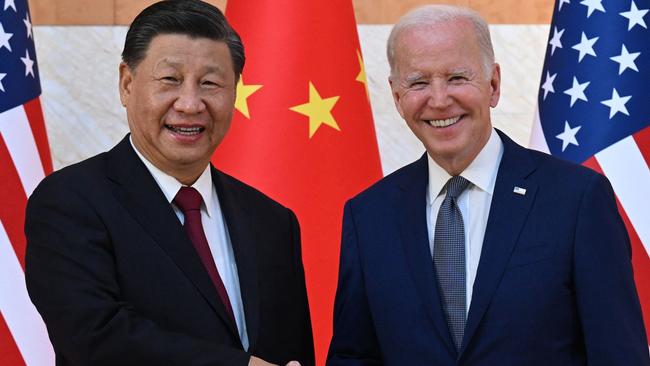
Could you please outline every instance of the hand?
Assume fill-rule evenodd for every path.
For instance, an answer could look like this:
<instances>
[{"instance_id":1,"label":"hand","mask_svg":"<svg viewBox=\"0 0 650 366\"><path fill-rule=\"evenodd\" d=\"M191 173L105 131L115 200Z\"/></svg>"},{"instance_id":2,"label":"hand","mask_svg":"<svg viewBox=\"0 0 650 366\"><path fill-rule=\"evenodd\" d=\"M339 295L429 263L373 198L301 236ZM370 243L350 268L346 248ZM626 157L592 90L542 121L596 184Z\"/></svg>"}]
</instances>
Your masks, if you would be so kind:
<instances>
[{"instance_id":1,"label":"hand","mask_svg":"<svg viewBox=\"0 0 650 366\"><path fill-rule=\"evenodd\" d=\"M273 364L272 364L265 361L259 358L252 356L251 357L248 366L278 366ZM285 365L287 366L301 366L299 362L297 361L290 361L290 362Z\"/></svg>"},{"instance_id":2,"label":"hand","mask_svg":"<svg viewBox=\"0 0 650 366\"><path fill-rule=\"evenodd\" d=\"M251 356L250 360L249 361L248 366L279 366L267 362L261 359L254 356Z\"/></svg>"}]
</instances>

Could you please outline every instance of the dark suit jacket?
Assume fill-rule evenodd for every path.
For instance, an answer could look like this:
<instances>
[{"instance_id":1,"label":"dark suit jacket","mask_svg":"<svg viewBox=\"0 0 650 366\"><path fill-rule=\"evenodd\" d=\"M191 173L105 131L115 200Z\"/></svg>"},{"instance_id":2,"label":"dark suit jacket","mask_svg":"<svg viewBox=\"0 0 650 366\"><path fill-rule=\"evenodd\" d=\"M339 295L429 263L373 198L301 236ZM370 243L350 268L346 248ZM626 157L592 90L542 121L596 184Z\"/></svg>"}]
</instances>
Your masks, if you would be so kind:
<instances>
[{"instance_id":1,"label":"dark suit jacket","mask_svg":"<svg viewBox=\"0 0 650 366\"><path fill-rule=\"evenodd\" d=\"M504 151L497 178L461 350L456 352L441 308L427 235L425 194L428 180L426 156L387 177L345 205L339 281L334 310L334 333L327 365L490 365L507 366L606 365L649 366L648 347L632 273L629 240L617 210L614 195L606 178L588 169L563 162L547 155L520 147L501 133ZM514 194L514 186L527 189L525 195Z\"/></svg>"},{"instance_id":2,"label":"dark suit jacket","mask_svg":"<svg viewBox=\"0 0 650 366\"><path fill-rule=\"evenodd\" d=\"M180 223L156 182L133 150L127 137L112 150L52 174L41 183L29 199L25 228L27 237L26 280L30 297L45 321L56 353L57 365L247 365L250 353L271 362L283 364L295 358L308 366L314 363L313 344L300 247L299 226L293 213L252 188L212 167L212 176L234 250L250 344L249 353L244 352L234 323L230 321L210 279Z\"/></svg>"}]
</instances>

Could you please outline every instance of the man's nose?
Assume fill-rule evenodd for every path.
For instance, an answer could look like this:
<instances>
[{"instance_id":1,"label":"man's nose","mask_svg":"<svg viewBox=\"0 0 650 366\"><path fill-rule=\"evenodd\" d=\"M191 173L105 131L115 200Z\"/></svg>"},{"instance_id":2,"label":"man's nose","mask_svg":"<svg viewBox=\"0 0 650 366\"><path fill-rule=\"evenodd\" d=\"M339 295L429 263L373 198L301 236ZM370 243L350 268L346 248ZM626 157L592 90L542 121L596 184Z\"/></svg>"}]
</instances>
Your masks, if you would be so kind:
<instances>
[{"instance_id":1,"label":"man's nose","mask_svg":"<svg viewBox=\"0 0 650 366\"><path fill-rule=\"evenodd\" d=\"M446 83L435 81L429 85L430 92L427 104L431 107L439 109L447 107L451 104L451 100L450 96L448 92Z\"/></svg>"},{"instance_id":2,"label":"man's nose","mask_svg":"<svg viewBox=\"0 0 650 366\"><path fill-rule=\"evenodd\" d=\"M202 98L201 93L199 86L188 83L184 83L180 90L180 93L174 104L174 107L177 111L189 114L193 114L200 113L205 110L206 106Z\"/></svg>"}]
</instances>

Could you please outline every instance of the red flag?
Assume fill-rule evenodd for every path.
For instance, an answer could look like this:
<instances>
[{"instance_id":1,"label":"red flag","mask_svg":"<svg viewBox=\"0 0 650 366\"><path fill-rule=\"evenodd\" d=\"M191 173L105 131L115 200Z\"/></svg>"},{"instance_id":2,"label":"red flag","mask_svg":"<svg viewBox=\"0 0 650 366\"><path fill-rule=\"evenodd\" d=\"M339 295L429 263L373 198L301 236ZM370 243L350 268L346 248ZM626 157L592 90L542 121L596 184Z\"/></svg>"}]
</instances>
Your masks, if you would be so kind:
<instances>
[{"instance_id":1,"label":"red flag","mask_svg":"<svg viewBox=\"0 0 650 366\"><path fill-rule=\"evenodd\" d=\"M244 72L238 85L236 110L230 132L216 151L213 161L217 167L259 189L295 211L301 224L304 263L314 332L317 363L323 364L331 336L333 299L337 281L339 248L343 203L349 198L382 177L376 138L368 96L366 79L351 0L308 1L292 0L230 0L227 5L227 17L242 37L246 50L247 60Z\"/></svg>"},{"instance_id":2,"label":"red flag","mask_svg":"<svg viewBox=\"0 0 650 366\"><path fill-rule=\"evenodd\" d=\"M39 97L41 92L30 18L27 1L16 0L6 3L0 14L0 201L0 288L0 365L54 365L54 355L42 320L30 301L25 287L24 272L25 239L23 229L27 198L43 177L52 170L52 166Z\"/></svg>"}]
</instances>

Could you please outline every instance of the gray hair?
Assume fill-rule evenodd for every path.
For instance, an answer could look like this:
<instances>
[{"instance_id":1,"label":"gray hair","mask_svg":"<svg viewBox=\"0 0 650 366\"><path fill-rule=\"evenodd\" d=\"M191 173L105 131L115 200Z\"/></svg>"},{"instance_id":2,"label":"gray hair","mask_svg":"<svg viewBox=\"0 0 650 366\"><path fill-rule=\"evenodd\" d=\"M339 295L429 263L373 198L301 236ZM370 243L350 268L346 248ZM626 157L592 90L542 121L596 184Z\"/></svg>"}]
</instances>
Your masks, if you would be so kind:
<instances>
[{"instance_id":1,"label":"gray hair","mask_svg":"<svg viewBox=\"0 0 650 366\"><path fill-rule=\"evenodd\" d=\"M395 42L399 35L407 29L425 25L435 25L461 19L469 20L473 24L482 55L482 62L485 73L489 75L495 62L495 58L488 25L486 21L475 11L465 7L448 5L427 5L415 9L400 18L393 28L389 36L387 44L387 56L391 71L391 76L394 76L395 66Z\"/></svg>"}]
</instances>

